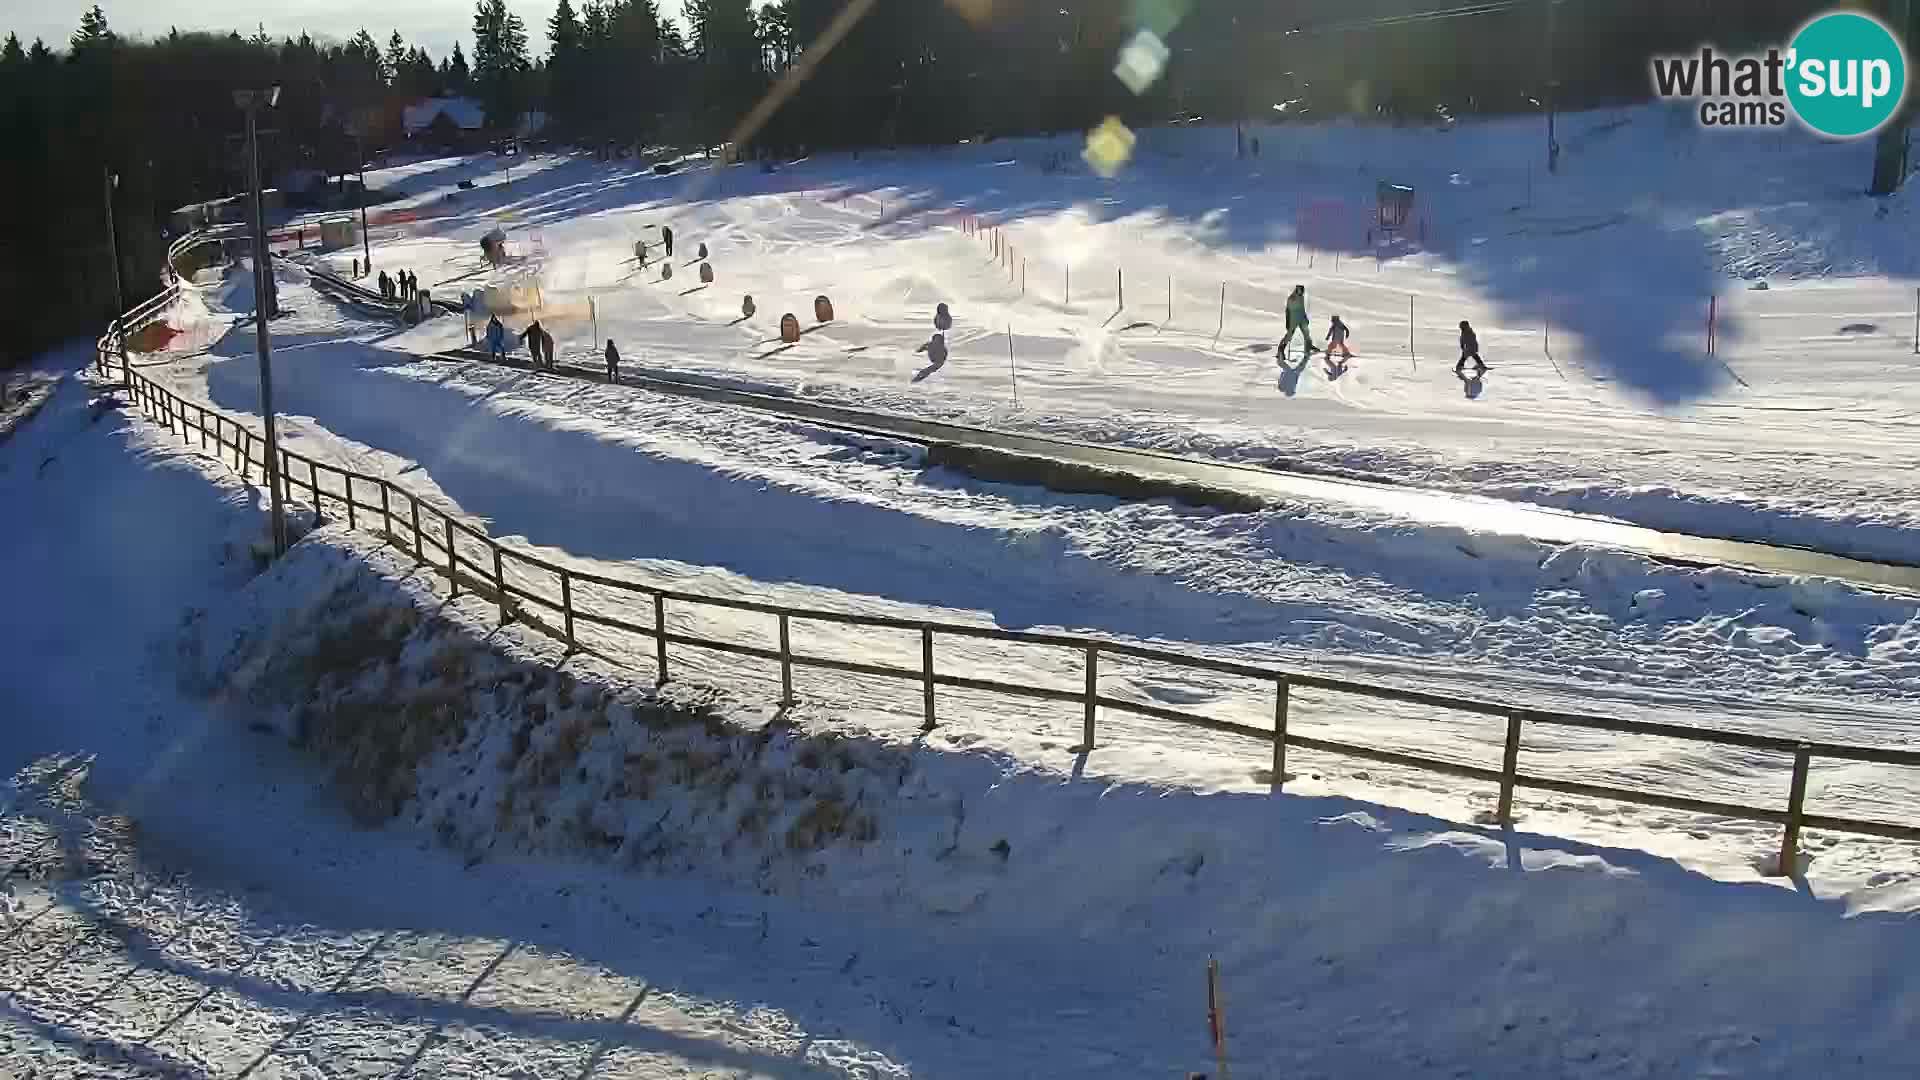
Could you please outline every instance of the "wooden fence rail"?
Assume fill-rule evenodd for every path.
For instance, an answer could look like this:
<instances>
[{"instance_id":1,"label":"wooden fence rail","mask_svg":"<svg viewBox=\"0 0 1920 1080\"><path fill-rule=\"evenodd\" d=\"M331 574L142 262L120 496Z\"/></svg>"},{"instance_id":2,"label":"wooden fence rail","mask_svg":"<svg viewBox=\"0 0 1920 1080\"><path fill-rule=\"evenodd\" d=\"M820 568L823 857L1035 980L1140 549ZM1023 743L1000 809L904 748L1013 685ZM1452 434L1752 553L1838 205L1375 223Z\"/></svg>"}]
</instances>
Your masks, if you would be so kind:
<instances>
[{"instance_id":1,"label":"wooden fence rail","mask_svg":"<svg viewBox=\"0 0 1920 1080\"><path fill-rule=\"evenodd\" d=\"M1497 821L1511 826L1516 789L1529 789L1782 825L1781 873L1795 870L1801 830L1814 828L1920 842L1920 826L1805 813L1807 777L1815 758L1920 767L1920 751L1833 744L1665 723L1558 712L1314 675L1077 635L1013 630L796 607L664 588L559 565L498 543L488 533L382 477L363 474L282 449L279 477L288 501L303 493L316 514L343 513L351 528L366 526L447 579L455 596L464 590L494 601L501 624L519 621L562 642L569 652L587 651L576 635L581 625L613 629L653 640L657 681L669 680L669 646L695 647L779 664L783 706L794 703L793 671L797 666L920 683L923 729L935 728L937 688L960 689L1081 705L1083 753L1095 748L1100 710L1127 713L1271 743L1273 789L1284 787L1287 748L1299 748L1497 784ZM1785 810L1530 775L1519 769L1525 730L1530 725L1570 727L1774 752L1791 761ZM1499 768L1470 765L1299 734L1288 727L1292 691L1303 688L1506 718L1504 753ZM1101 657L1135 659L1269 683L1274 697L1274 727L1269 729L1101 694L1098 686ZM267 479L263 440L238 421L185 400L124 363L125 388L138 408L189 443L195 435L244 480ZM939 638L967 638L1077 650L1081 654L1084 682L1076 689L1034 686L939 672L935 655ZM858 662L796 652L789 631L794 620L918 633L921 649L918 667ZM667 603L679 609L707 608L768 615L777 648L668 630ZM652 600L650 625L583 604L581 584ZM100 370L109 370L134 322L164 310L177 288L115 322L97 344ZM508 569L543 572L559 581L557 597L508 580ZM462 535L489 556L481 563L460 548Z\"/></svg>"}]
</instances>

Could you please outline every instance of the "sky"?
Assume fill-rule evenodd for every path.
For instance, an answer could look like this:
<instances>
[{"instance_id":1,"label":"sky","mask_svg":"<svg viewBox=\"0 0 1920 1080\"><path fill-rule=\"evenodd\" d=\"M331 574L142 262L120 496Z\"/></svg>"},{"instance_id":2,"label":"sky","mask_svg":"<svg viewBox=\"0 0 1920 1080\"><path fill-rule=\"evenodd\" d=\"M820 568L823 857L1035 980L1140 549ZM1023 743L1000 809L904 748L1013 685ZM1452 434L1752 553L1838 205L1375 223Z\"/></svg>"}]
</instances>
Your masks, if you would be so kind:
<instances>
[{"instance_id":1,"label":"sky","mask_svg":"<svg viewBox=\"0 0 1920 1080\"><path fill-rule=\"evenodd\" d=\"M409 45L424 45L437 61L449 53L456 40L471 58L473 0L414 0L398 4L368 0L282 0L270 5L229 0L140 0L133 2L101 0L111 28L124 35L163 36L170 28L251 32L260 24L276 39L308 32L317 39L327 37L344 41L363 27L384 47L390 34L397 29ZM29 46L35 37L44 38L49 46L63 48L90 3L47 3L43 0L0 0L0 37L10 30ZM531 49L539 55L547 50L546 25L557 0L508 0L508 6L526 22ZM679 20L681 0L661 0L661 10Z\"/></svg>"}]
</instances>

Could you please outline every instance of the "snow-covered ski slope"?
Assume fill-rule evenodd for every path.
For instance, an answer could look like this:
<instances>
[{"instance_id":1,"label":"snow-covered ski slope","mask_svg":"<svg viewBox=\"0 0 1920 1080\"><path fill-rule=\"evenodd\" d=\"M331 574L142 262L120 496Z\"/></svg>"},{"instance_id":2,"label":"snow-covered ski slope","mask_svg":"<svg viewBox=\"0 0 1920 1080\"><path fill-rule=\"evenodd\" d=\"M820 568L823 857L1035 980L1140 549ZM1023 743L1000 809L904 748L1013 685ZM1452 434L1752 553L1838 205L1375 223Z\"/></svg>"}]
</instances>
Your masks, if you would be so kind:
<instances>
[{"instance_id":1,"label":"snow-covered ski slope","mask_svg":"<svg viewBox=\"0 0 1920 1080\"><path fill-rule=\"evenodd\" d=\"M395 328L318 295L289 267L280 292L294 313L274 322L277 401L285 443L300 453L386 477L561 565L705 594L890 616L1088 633L1481 698L1878 745L1906 745L1920 681L1920 615L1914 601L1823 581L1664 566L1614 552L1546 545L1307 506L1233 515L979 482L926 466L912 449L761 414L490 366L433 360L394 350ZM1078 708L943 690L944 744L996 751L1045 770L1212 791L1264 790L1265 745L1111 715L1097 753L1077 761ZM1567 732L1527 736L1527 766L1570 778L1773 806L1786 786L1786 758ZM1777 830L1556 798L1521 802L1529 826L1673 854L1723 877L1752 878L1777 847ZM1484 765L1498 763L1504 727L1497 720L1302 692L1293 699L1293 731ZM146 369L181 392L233 415L258 411L251 335L217 329L234 318L214 292L175 314L213 349L177 354ZM1290 792L1358 795L1465 819L1490 808L1492 789L1390 768L1305 756ZM1102 693L1258 725L1271 724L1270 686L1115 662L1102 665ZM839 722L909 742L919 734L919 694L905 684L803 672L796 689ZM956 641L939 646L942 672L1076 690L1083 675L1078 652ZM1897 769L1822 766L1813 778L1814 805L1838 813L1903 822L1920 780ZM1817 888L1850 894L1914 858L1904 845L1848 839L1819 850ZM913 667L918 638L807 624L795 643L810 653ZM778 692L775 666L677 649L671 674L770 701ZM772 620L675 608L672 628L700 636L770 647ZM632 673L654 670L650 641L582 628L588 645ZM651 620L647 600L577 585L579 599L630 623ZM234 298L250 294L243 274L225 285ZM527 579L521 585L551 593L554 581Z\"/></svg>"},{"instance_id":2,"label":"snow-covered ski slope","mask_svg":"<svg viewBox=\"0 0 1920 1080\"><path fill-rule=\"evenodd\" d=\"M1452 132L1332 127L1266 129L1259 161L1233 161L1230 130L1147 131L1133 163L1116 181L1039 167L1074 138L810 160L769 175L749 166L661 179L624 166L536 158L510 186L423 190L415 205L430 215L375 251L380 266L413 268L438 295L506 279L536 281L562 350L583 353L613 336L631 361L762 381L835 399L1127 444L1391 478L1603 513L1662 528L1787 543L1894 561L1920 560L1909 460L1915 413L1915 213L1908 195L1882 205L1859 195L1868 148L1798 137L1701 132L1656 108L1563 117L1561 175L1531 166L1543 140L1534 120L1467 124ZM1360 355L1344 372L1273 357L1284 296L1304 283L1317 334L1340 313ZM1369 255L1363 222L1379 179L1415 185L1425 240ZM1459 320L1474 323L1494 372L1471 384L1451 374ZM480 264L477 236L498 225L525 261L496 274ZM923 351L939 301L955 312L947 363L932 368ZM991 237L963 235L961 212L998 227L1012 266L995 262ZM401 337L402 348L451 345L461 329L443 324ZM775 325L790 310L810 329L799 345L781 349ZM660 225L676 230L675 277L660 280ZM701 290L692 260L706 242L718 280ZM836 323L812 330L814 295L833 298ZM1709 299L1716 299L1718 357L1705 355ZM639 271L632 250L644 238L656 264ZM741 319L742 294L753 295L758 314Z\"/></svg>"},{"instance_id":3,"label":"snow-covered ski slope","mask_svg":"<svg viewBox=\"0 0 1920 1080\"><path fill-rule=\"evenodd\" d=\"M562 664L551 642L494 629L473 598L448 605L392 550L344 529L308 537L290 557L256 577L247 548L264 537L262 496L150 423L91 409L73 382L0 451L0 493L28 527L0 530L12 601L0 606L0 1073L37 1079L519 1077L527 1080L690 1080L691 1077L1171 1078L1210 1068L1203 972L1208 955L1220 960L1234 1075L1527 1079L1545 1076L1911 1077L1920 1028L1913 1008L1919 954L1909 921L1874 909L1912 907L1912 870L1890 870L1845 906L1780 888L1715 881L1638 850L1585 846L1528 828L1498 835L1376 803L1075 781L950 742L903 749L901 773L858 770L848 789L900 812L860 851L786 856L806 871L752 885L763 850L749 846L691 872L597 864L605 851L566 855L509 842L549 805L503 823L489 801L469 811L463 830L501 833L491 851L448 850L408 822L357 829L346 818L341 790L246 695L209 694L201 661L298 640L303 615L319 606L337 615L418 602L422 615L459 623L455 636L521 663ZM681 816L705 806L687 832L714 849L736 833L712 799L610 801L604 810ZM435 760L496 793L506 778L488 744ZM607 678L576 656L557 682L583 692ZM373 604L340 612L330 602L344 581ZM606 749L597 734L582 749L597 781ZM475 708L475 729L523 719ZM772 711L728 707L742 725Z\"/></svg>"}]
</instances>

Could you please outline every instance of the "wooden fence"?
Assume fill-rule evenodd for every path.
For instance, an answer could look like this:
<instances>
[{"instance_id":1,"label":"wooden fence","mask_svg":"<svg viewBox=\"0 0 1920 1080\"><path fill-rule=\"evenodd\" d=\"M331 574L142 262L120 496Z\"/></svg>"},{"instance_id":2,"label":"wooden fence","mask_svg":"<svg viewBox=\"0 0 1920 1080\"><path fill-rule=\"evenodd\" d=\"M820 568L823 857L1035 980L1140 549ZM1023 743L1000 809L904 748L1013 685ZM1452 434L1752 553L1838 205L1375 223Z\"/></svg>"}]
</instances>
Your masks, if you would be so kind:
<instances>
[{"instance_id":1,"label":"wooden fence","mask_svg":"<svg viewBox=\"0 0 1920 1080\"><path fill-rule=\"evenodd\" d=\"M1094 748L1101 709L1144 716L1268 743L1274 790L1284 786L1287 750L1295 747L1497 784L1497 821L1510 826L1516 789L1530 789L1782 825L1781 873L1795 868L1801 829L1815 828L1920 842L1920 826L1806 813L1807 776L1815 759L1920 767L1920 751L1853 746L1664 723L1566 713L1357 682L1070 634L1040 633L802 608L667 589L570 568L508 547L391 481L318 461L282 448L279 474L287 499L303 493L318 515L342 514L349 526L376 532L448 580L456 598L463 589L493 601L501 624L519 621L562 642L569 651L584 651L575 633L583 624L619 630L653 640L657 682L668 681L671 645L695 647L779 664L783 706L794 702L793 673L796 666L908 681L922 686L922 727L930 731L936 724L936 691L942 687L1077 704L1082 712L1081 753ZM1528 725L1586 729L1775 752L1791 763L1783 810L1531 775L1520 770L1523 735ZM1505 718L1504 752L1499 767L1469 765L1290 732L1289 695L1296 687ZM1271 684L1272 729L1100 694L1098 682L1102 657L1132 658ZM127 390L144 414L220 457L246 480L267 477L263 438L232 418L180 397L124 363ZM1083 658L1084 684L1078 691L940 673L935 648L942 638L967 638L1075 649ZM793 620L919 633L920 665L912 668L809 655L792 648L790 631ZM763 614L777 635L777 649L674 632L667 627L668 605ZM651 600L651 622L637 623L584 603L575 586L583 583ZM116 322L97 344L100 369L109 370L134 322L163 310L176 288ZM515 585L506 572L509 566L538 570L558 581L558 596Z\"/></svg>"}]
</instances>

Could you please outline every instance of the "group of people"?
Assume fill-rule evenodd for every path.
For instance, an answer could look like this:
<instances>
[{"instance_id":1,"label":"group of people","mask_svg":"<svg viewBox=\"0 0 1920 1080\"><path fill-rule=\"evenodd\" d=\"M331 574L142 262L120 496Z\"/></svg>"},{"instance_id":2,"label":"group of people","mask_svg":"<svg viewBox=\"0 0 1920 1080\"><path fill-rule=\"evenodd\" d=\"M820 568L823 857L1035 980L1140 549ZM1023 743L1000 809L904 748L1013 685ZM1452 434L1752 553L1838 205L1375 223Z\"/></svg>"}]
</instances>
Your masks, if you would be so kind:
<instances>
[{"instance_id":1,"label":"group of people","mask_svg":"<svg viewBox=\"0 0 1920 1080\"><path fill-rule=\"evenodd\" d=\"M636 241L634 250L636 259L639 267L644 269L648 264L648 246L643 238ZM660 230L666 256L670 258L674 252L674 235L671 226L662 226Z\"/></svg>"},{"instance_id":2,"label":"group of people","mask_svg":"<svg viewBox=\"0 0 1920 1080\"><path fill-rule=\"evenodd\" d=\"M527 346L535 369L557 370L554 337L535 319L518 336L519 342ZM490 317L485 334L485 347L490 359L505 360L508 351L507 340L509 331L496 314ZM613 339L608 338L605 348L606 376L608 382L618 382L620 355Z\"/></svg>"},{"instance_id":3,"label":"group of people","mask_svg":"<svg viewBox=\"0 0 1920 1080\"><path fill-rule=\"evenodd\" d=\"M383 297L390 300L410 301L418 295L419 291L417 277L408 271L402 270L392 277L384 269L378 276L378 288Z\"/></svg>"},{"instance_id":4,"label":"group of people","mask_svg":"<svg viewBox=\"0 0 1920 1080\"><path fill-rule=\"evenodd\" d=\"M1278 354L1283 361L1296 330L1302 336L1305 350L1303 358L1322 351L1331 367L1335 351L1339 353L1342 365L1354 357L1347 342L1351 332L1339 315L1332 316L1326 339L1326 350L1320 350L1313 341L1306 309L1306 293L1304 285L1296 285L1287 300L1285 312L1285 332L1277 347ZM1466 319L1459 322L1460 357L1454 369L1456 374L1463 374L1470 359L1475 366L1476 374L1482 374L1488 369L1481 357L1476 333Z\"/></svg>"}]
</instances>

